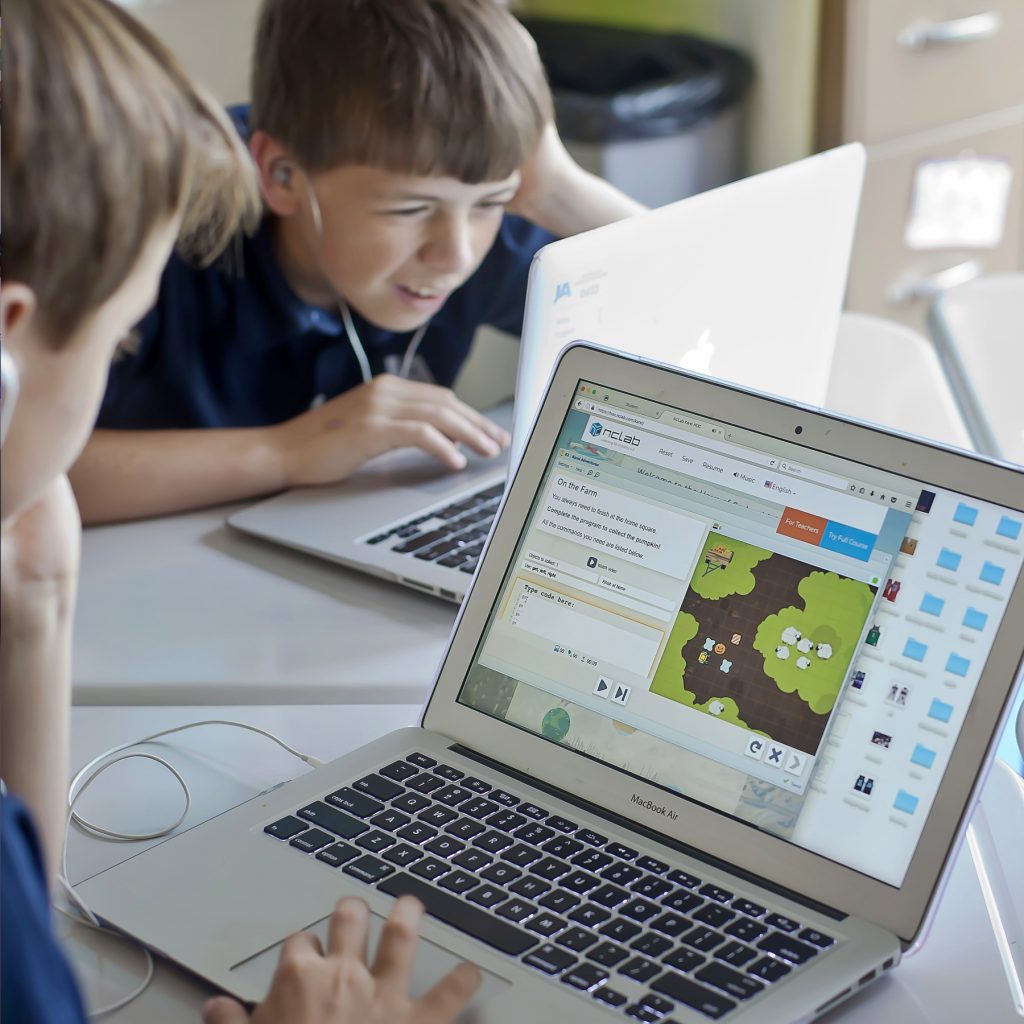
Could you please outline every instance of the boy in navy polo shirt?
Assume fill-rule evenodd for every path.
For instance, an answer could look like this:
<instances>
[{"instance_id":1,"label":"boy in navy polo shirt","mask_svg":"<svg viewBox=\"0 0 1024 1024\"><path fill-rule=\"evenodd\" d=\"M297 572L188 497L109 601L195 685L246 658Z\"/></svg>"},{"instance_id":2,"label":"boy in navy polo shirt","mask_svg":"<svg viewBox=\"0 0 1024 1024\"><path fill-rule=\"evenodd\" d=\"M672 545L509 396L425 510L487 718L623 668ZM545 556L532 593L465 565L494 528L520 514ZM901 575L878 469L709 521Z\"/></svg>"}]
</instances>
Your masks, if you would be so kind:
<instances>
[{"instance_id":1,"label":"boy in navy polo shirt","mask_svg":"<svg viewBox=\"0 0 1024 1024\"><path fill-rule=\"evenodd\" d=\"M508 440L505 432L454 397L451 386L481 323L520 333L529 260L552 236L572 234L638 212L639 206L571 161L552 126L550 94L531 38L496 0L267 0L261 13L253 62L251 113L238 119L260 174L266 214L256 236L240 242L231 265L200 270L176 259L163 277L159 300L113 368L96 431L71 477L85 520L95 522L164 513L345 478L370 458L396 447L419 446L455 471L466 464L460 446L493 457Z\"/></svg>"}]
</instances>

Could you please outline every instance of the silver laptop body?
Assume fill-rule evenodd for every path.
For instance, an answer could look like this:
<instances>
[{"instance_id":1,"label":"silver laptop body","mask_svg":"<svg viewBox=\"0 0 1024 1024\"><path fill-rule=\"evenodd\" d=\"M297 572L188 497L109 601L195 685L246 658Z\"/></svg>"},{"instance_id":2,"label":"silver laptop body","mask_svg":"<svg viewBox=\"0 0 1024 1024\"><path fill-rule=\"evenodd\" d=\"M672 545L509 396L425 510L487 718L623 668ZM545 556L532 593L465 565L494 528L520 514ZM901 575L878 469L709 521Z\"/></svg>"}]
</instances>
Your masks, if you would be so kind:
<instances>
[{"instance_id":1,"label":"silver laptop body","mask_svg":"<svg viewBox=\"0 0 1024 1024\"><path fill-rule=\"evenodd\" d=\"M397 893L413 892L429 907L416 985L422 991L459 957L479 963L485 983L463 1020L481 1022L659 1019L777 1022L812 1019L885 971L922 937L978 795L1022 667L1024 473L1013 467L579 344L562 355L417 728L401 730L222 814L81 883L77 891L101 917L239 998L257 1001L266 990L282 939L297 929L318 929L341 894L366 897L379 923Z\"/></svg>"},{"instance_id":2,"label":"silver laptop body","mask_svg":"<svg viewBox=\"0 0 1024 1024\"><path fill-rule=\"evenodd\" d=\"M512 458L518 457L559 350L572 339L584 337L653 359L816 404L824 402L864 169L864 148L851 144L544 247L532 263L517 378ZM483 543L476 509L460 507L475 488L488 489L505 476L508 458L484 466L474 460L465 472L451 476L420 452L379 459L340 486L290 491L232 515L227 522L243 531L456 601L464 598Z\"/></svg>"}]
</instances>

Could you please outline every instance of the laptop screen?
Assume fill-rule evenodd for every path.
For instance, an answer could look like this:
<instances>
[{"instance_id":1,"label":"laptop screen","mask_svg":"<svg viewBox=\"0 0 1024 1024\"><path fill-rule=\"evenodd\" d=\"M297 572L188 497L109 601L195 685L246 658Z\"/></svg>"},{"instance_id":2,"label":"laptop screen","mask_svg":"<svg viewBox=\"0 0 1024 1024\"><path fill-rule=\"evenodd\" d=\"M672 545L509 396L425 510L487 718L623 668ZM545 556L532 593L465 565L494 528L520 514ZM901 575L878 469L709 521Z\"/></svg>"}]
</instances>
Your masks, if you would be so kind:
<instances>
[{"instance_id":1,"label":"laptop screen","mask_svg":"<svg viewBox=\"0 0 1024 1024\"><path fill-rule=\"evenodd\" d=\"M897 887L902 883L1024 558L1022 514L791 443L580 380L458 701Z\"/></svg>"}]
</instances>

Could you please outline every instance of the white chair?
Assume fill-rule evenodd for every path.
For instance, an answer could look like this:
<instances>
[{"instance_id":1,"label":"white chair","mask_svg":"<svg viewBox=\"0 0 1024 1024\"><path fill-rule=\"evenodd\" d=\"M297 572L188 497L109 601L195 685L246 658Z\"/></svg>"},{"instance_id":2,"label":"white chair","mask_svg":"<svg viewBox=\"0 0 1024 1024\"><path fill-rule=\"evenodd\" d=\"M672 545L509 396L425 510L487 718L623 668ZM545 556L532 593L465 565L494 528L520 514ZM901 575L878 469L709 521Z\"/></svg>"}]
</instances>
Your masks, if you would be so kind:
<instances>
[{"instance_id":1,"label":"white chair","mask_svg":"<svg viewBox=\"0 0 1024 1024\"><path fill-rule=\"evenodd\" d=\"M940 294L929 309L928 326L935 346L977 450L1009 461L1024 463L1024 274L999 274L981 277Z\"/></svg>"},{"instance_id":2,"label":"white chair","mask_svg":"<svg viewBox=\"0 0 1024 1024\"><path fill-rule=\"evenodd\" d=\"M841 314L826 403L829 409L898 430L964 448L972 447L971 439L935 352L928 338L899 323L861 313L845 312Z\"/></svg>"}]
</instances>

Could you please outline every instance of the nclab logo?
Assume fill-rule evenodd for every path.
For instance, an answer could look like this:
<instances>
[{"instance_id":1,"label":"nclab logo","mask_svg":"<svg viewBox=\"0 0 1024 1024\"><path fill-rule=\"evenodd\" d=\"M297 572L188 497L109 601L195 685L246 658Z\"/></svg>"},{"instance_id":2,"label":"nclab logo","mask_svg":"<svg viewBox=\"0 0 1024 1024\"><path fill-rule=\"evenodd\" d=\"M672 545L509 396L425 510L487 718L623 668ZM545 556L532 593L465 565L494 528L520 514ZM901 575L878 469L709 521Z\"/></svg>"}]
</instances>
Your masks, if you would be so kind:
<instances>
[{"instance_id":1,"label":"nclab logo","mask_svg":"<svg viewBox=\"0 0 1024 1024\"><path fill-rule=\"evenodd\" d=\"M590 426L589 432L592 436L596 437L601 435L603 429L603 425L600 422L596 421Z\"/></svg>"}]
</instances>

